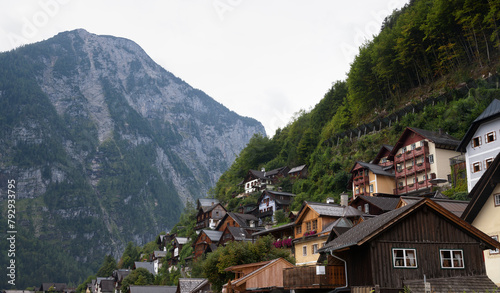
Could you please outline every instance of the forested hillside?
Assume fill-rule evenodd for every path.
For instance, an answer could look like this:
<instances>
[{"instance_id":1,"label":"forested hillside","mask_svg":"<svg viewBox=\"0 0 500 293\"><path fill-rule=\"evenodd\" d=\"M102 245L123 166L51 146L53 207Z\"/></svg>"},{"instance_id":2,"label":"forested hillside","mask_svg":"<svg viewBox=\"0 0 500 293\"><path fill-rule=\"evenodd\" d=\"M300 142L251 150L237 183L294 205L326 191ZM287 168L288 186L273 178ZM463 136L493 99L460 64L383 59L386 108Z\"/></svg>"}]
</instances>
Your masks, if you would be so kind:
<instances>
[{"instance_id":1,"label":"forested hillside","mask_svg":"<svg viewBox=\"0 0 500 293\"><path fill-rule=\"evenodd\" d=\"M290 167L305 164L309 165L309 177L292 183L285 180L282 184L283 189L298 195L294 208L298 208L303 199L322 201L329 196L336 196L346 190L350 170L356 160L371 161L382 144L394 144L404 128L410 126L433 130L441 129L460 140L472 122L494 98L500 98L498 87L498 77L500 45L499 31L500 23L500 1L477 1L415 0L386 18L379 34L361 47L350 68L345 81L336 81L317 105L309 112L300 112L284 129L278 129L272 138L255 136L220 180L212 191L215 196L233 208L242 203L233 198L240 190L239 183L249 169L271 169L286 165ZM407 105L417 105L429 98L438 96L442 99L434 105L426 106L423 111L409 114L390 127L353 139L346 137L331 143L325 143L343 131L388 115Z\"/></svg>"}]
</instances>

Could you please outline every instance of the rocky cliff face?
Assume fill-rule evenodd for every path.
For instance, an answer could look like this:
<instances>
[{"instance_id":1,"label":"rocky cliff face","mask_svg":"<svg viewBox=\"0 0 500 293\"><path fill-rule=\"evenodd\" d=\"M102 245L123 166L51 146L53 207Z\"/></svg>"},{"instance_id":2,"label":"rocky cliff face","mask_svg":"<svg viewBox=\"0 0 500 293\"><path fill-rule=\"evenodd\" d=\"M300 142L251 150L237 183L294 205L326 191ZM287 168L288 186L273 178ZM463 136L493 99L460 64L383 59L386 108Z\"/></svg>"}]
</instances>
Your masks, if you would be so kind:
<instances>
[{"instance_id":1,"label":"rocky cliff face","mask_svg":"<svg viewBox=\"0 0 500 293\"><path fill-rule=\"evenodd\" d=\"M43 246L48 245L76 258L82 264L94 268L102 259L91 259L107 253L119 255L128 240L141 244L150 240L159 232L170 228L177 220L183 205L188 201L204 196L255 133L264 133L264 127L255 120L239 116L159 66L134 42L120 38L90 34L83 29L59 34L52 39L0 54L0 178L0 189L6 190L7 179L16 179L20 237L32 237ZM1 203L5 206L7 196L2 196ZM32 263L25 263L27 271ZM64 278L56 281L68 281Z\"/></svg>"}]
</instances>

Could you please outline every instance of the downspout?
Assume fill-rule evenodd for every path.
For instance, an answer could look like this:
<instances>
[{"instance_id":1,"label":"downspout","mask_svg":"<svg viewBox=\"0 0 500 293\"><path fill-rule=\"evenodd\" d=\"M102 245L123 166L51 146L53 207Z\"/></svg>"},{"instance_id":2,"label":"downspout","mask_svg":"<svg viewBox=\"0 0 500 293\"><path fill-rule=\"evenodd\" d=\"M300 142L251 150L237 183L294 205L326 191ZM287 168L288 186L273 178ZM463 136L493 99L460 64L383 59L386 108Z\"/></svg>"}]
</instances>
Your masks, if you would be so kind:
<instances>
[{"instance_id":1,"label":"downspout","mask_svg":"<svg viewBox=\"0 0 500 293\"><path fill-rule=\"evenodd\" d=\"M348 282L347 267L347 263L346 261L342 259L337 256L333 255L333 251L331 249L330 251L330 255L335 258L343 262L344 263L345 273L345 283L346 285L342 287L336 288L335 291L340 290L338 289L343 289L348 287Z\"/></svg>"}]
</instances>

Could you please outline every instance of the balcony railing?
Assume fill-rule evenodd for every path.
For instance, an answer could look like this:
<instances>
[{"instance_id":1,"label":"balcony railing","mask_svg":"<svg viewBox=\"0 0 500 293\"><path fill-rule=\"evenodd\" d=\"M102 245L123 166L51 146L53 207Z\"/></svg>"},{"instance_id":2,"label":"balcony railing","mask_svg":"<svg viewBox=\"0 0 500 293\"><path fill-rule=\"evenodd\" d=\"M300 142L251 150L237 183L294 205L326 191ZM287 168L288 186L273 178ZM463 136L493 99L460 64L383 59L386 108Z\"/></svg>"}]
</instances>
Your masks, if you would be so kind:
<instances>
[{"instance_id":1,"label":"balcony railing","mask_svg":"<svg viewBox=\"0 0 500 293\"><path fill-rule=\"evenodd\" d=\"M325 275L319 275L317 273L316 266L304 266L289 268L283 270L283 276L284 288L285 290L294 289L308 289L331 288L331 289L345 286L345 266L331 265L329 266L325 266Z\"/></svg>"}]
</instances>

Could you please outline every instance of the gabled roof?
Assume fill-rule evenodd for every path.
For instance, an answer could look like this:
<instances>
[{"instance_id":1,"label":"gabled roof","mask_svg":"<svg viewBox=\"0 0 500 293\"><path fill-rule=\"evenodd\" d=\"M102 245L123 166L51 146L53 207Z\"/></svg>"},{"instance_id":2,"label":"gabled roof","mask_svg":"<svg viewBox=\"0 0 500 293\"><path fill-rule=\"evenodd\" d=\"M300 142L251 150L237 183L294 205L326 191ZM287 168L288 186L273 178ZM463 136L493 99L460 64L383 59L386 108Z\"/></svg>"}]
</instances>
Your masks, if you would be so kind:
<instances>
[{"instance_id":1,"label":"gabled roof","mask_svg":"<svg viewBox=\"0 0 500 293\"><path fill-rule=\"evenodd\" d=\"M335 204L320 203L314 202L305 201L302 206L296 219L296 222L300 221L305 215L306 211L308 208L316 212L319 216L338 217L358 217L364 214L360 211L350 206L342 206Z\"/></svg>"},{"instance_id":2,"label":"gabled roof","mask_svg":"<svg viewBox=\"0 0 500 293\"><path fill-rule=\"evenodd\" d=\"M399 197L380 197L370 196L360 195L355 198L351 204L352 205L358 201L362 200L367 202L377 207L383 211L387 211L394 210L397 206L400 200Z\"/></svg>"},{"instance_id":3,"label":"gabled roof","mask_svg":"<svg viewBox=\"0 0 500 293\"><path fill-rule=\"evenodd\" d=\"M154 267L154 263L152 262L134 262L136 270L138 268L143 268L147 270L152 274L155 274Z\"/></svg>"},{"instance_id":4,"label":"gabled roof","mask_svg":"<svg viewBox=\"0 0 500 293\"><path fill-rule=\"evenodd\" d=\"M236 241L250 241L252 240L251 236L247 231L245 228L238 227L234 227L228 226L224 232L226 232L226 231L234 237L232 238Z\"/></svg>"},{"instance_id":5,"label":"gabled roof","mask_svg":"<svg viewBox=\"0 0 500 293\"><path fill-rule=\"evenodd\" d=\"M460 143L457 147L456 150L460 152L465 152L467 145L473 137L480 125L485 122L498 118L500 118L500 100L494 99L490 104L473 122L464 136Z\"/></svg>"},{"instance_id":6,"label":"gabled roof","mask_svg":"<svg viewBox=\"0 0 500 293\"><path fill-rule=\"evenodd\" d=\"M130 285L130 293L175 293L178 287L174 286L157 286L153 285L145 286L134 285Z\"/></svg>"},{"instance_id":7,"label":"gabled roof","mask_svg":"<svg viewBox=\"0 0 500 293\"><path fill-rule=\"evenodd\" d=\"M357 164L358 164L364 168L365 168L369 170L373 173L377 175L381 175L391 177L395 177L395 175L393 172L387 171L387 167L384 167L376 164L361 162L362 161L357 161L354 166L351 170L351 174L353 172Z\"/></svg>"},{"instance_id":8,"label":"gabled roof","mask_svg":"<svg viewBox=\"0 0 500 293\"><path fill-rule=\"evenodd\" d=\"M154 257L157 258L162 258L166 257L167 252L165 251L154 251Z\"/></svg>"},{"instance_id":9,"label":"gabled roof","mask_svg":"<svg viewBox=\"0 0 500 293\"><path fill-rule=\"evenodd\" d=\"M469 202L468 201L454 200L447 198L438 198L434 197L430 199L437 203L447 210L451 212L457 216L457 217L461 217ZM399 201L398 206L402 206L408 204L412 204L421 200L421 197L406 196L402 196L399 198L400 202Z\"/></svg>"},{"instance_id":10,"label":"gabled roof","mask_svg":"<svg viewBox=\"0 0 500 293\"><path fill-rule=\"evenodd\" d=\"M118 283L119 282L120 282L127 276L131 273L131 270L129 269L120 269L113 271L112 275Z\"/></svg>"},{"instance_id":11,"label":"gabled roof","mask_svg":"<svg viewBox=\"0 0 500 293\"><path fill-rule=\"evenodd\" d=\"M426 206L432 209L443 216L462 229L473 236L479 239L486 244L486 247L492 249L496 247L497 242L476 228L462 220L436 203L431 200L423 197L421 200L414 203L380 215L369 220L364 221L350 229L348 233L344 233L337 238L329 242L322 248L318 251L324 252L341 250L353 246L359 246L369 241L386 231L421 207Z\"/></svg>"},{"instance_id":12,"label":"gabled roof","mask_svg":"<svg viewBox=\"0 0 500 293\"><path fill-rule=\"evenodd\" d=\"M187 244L185 243L189 242L190 239L186 237L175 237L175 241L180 245Z\"/></svg>"},{"instance_id":13,"label":"gabled roof","mask_svg":"<svg viewBox=\"0 0 500 293\"><path fill-rule=\"evenodd\" d=\"M282 263L286 265L284 266L290 267L294 267L294 265L282 258L278 258L273 260L257 263L242 265L234 266L226 268L225 271L236 271L241 269L241 268L254 266L256 267L260 266L259 268L252 272L238 279L231 281L231 285L237 286L242 283L253 277L263 273L267 270L276 265L279 263Z\"/></svg>"},{"instance_id":14,"label":"gabled roof","mask_svg":"<svg viewBox=\"0 0 500 293\"><path fill-rule=\"evenodd\" d=\"M209 239L213 242L219 242L221 237L223 233L222 231L212 230L205 229L201 231L203 232L202 233L205 233ZM201 235L201 233L199 234Z\"/></svg>"},{"instance_id":15,"label":"gabled roof","mask_svg":"<svg viewBox=\"0 0 500 293\"><path fill-rule=\"evenodd\" d=\"M202 207L210 207L216 204L221 202L217 199L211 198L201 198L197 200L197 207L198 209Z\"/></svg>"},{"instance_id":16,"label":"gabled roof","mask_svg":"<svg viewBox=\"0 0 500 293\"><path fill-rule=\"evenodd\" d=\"M114 292L115 287L115 283L114 279L104 279L106 280L101 280L100 286L101 290L99 291L104 292Z\"/></svg>"},{"instance_id":17,"label":"gabled roof","mask_svg":"<svg viewBox=\"0 0 500 293\"><path fill-rule=\"evenodd\" d=\"M230 217L236 221L239 225L241 227L249 227L249 221L254 221L254 223L258 223L259 219L255 216L251 214L245 214L232 212L228 212L222 220L221 223L224 222L225 218Z\"/></svg>"},{"instance_id":18,"label":"gabled roof","mask_svg":"<svg viewBox=\"0 0 500 293\"><path fill-rule=\"evenodd\" d=\"M393 158L398 150L404 146L403 143L406 139L409 136L413 133L415 133L430 141L434 143L437 148L453 150L459 145L460 141L457 139L445 133L437 132L410 127L407 127L402 134L395 145L390 153L389 158Z\"/></svg>"},{"instance_id":19,"label":"gabled roof","mask_svg":"<svg viewBox=\"0 0 500 293\"><path fill-rule=\"evenodd\" d=\"M268 190L264 190L258 200L258 203L260 203L265 195L267 195L271 198L275 200L278 204L283 205L289 205L290 203L296 195L292 193L276 191ZM283 197L283 199L280 198Z\"/></svg>"},{"instance_id":20,"label":"gabled roof","mask_svg":"<svg viewBox=\"0 0 500 293\"><path fill-rule=\"evenodd\" d=\"M469 223L472 223L477 216L497 185L500 184L500 152L495 159L477 182L468 195L471 199L468 205L462 214L462 218Z\"/></svg>"},{"instance_id":21,"label":"gabled roof","mask_svg":"<svg viewBox=\"0 0 500 293\"><path fill-rule=\"evenodd\" d=\"M201 283L205 282L206 279L202 278L179 278L177 289L178 289L177 292L184 293L189 293L194 289L200 285Z\"/></svg>"},{"instance_id":22,"label":"gabled roof","mask_svg":"<svg viewBox=\"0 0 500 293\"><path fill-rule=\"evenodd\" d=\"M373 164L377 164L381 161L379 160L384 157L383 155L384 153L388 153L388 154L392 151L393 147L393 146L385 144L383 144L380 149L376 156L372 162Z\"/></svg>"},{"instance_id":23,"label":"gabled roof","mask_svg":"<svg viewBox=\"0 0 500 293\"><path fill-rule=\"evenodd\" d=\"M290 174L297 172L300 172L306 168L306 167L305 163L304 165L301 165L293 168L287 173Z\"/></svg>"},{"instance_id":24,"label":"gabled roof","mask_svg":"<svg viewBox=\"0 0 500 293\"><path fill-rule=\"evenodd\" d=\"M49 291L49 290L52 286L55 292L60 292L64 291L67 287L67 284L65 283L42 283L41 288L40 286L40 291Z\"/></svg>"}]
</instances>

